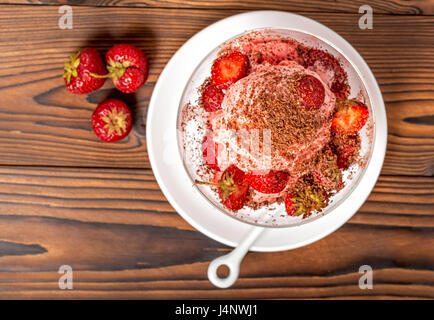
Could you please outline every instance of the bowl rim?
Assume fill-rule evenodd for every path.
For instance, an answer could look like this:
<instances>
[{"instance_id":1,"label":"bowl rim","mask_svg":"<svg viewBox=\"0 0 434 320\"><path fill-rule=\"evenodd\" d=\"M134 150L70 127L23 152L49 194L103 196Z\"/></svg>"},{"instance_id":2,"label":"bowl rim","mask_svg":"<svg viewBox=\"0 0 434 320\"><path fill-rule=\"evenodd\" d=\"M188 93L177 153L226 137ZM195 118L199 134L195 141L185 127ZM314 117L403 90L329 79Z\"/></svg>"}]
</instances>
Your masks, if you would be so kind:
<instances>
[{"instance_id":1,"label":"bowl rim","mask_svg":"<svg viewBox=\"0 0 434 320\"><path fill-rule=\"evenodd\" d=\"M302 246L320 239L337 229L355 214L371 192L379 176L384 159L387 140L387 122L384 104L380 90L374 76L366 63L354 48L344 39L332 30L313 20L299 15L280 11L253 11L232 16L221 20L203 29L191 38L181 46L164 68L156 84L149 104L146 133L149 159L156 179L167 199L180 215L195 228L206 235L218 241L234 247L239 241L230 239L207 227L203 221L198 221L198 217L186 211L190 208L185 202L180 204L185 200L185 196L189 196L187 190L176 190L183 195L174 194L173 182L180 183L185 186L185 177L180 171L176 180L173 176L168 178L166 170L170 171L170 167L180 161L184 165L180 155L173 157L173 164L162 163L161 143L173 143L171 133L164 135L170 138L161 141L161 128L156 127L157 104L163 101L162 97L171 72L191 69L183 79L189 79L197 64L217 46L239 34L256 29L288 29L313 35L331 46L343 56L352 66L359 75L365 87L372 105L374 128L374 133L371 150L371 156L366 166L365 171L349 196L330 213L305 224L274 228L268 226L266 234L270 234L275 230L284 230L290 228L302 228L323 221L327 227L322 229L303 241L288 245L254 245L251 250L258 251L277 251L290 249ZM258 228L248 223L223 214L218 210L219 214L228 218L218 219L210 214L211 223L220 223L243 224L251 228ZM178 96L178 103L173 105L174 112L177 116L180 101L186 82L171 92ZM326 222L326 218L339 208L343 209L344 204L348 212L343 212L341 218ZM191 188L190 194L196 201L198 195L202 196L196 188ZM204 211L217 210L213 205L202 203ZM192 47L197 52L189 59L185 53L190 52ZM263 21L263 25L259 24L253 25L250 21ZM220 37L209 38L210 34L216 34L220 32ZM246 231L247 227L231 226ZM176 151L178 153L177 139L175 137ZM190 209L203 209L192 205ZM283 19L292 23L282 23ZM176 132L176 119L173 128ZM156 140L157 130L160 138ZM181 94L178 93L181 86ZM355 195L357 189L359 195Z\"/></svg>"}]
</instances>

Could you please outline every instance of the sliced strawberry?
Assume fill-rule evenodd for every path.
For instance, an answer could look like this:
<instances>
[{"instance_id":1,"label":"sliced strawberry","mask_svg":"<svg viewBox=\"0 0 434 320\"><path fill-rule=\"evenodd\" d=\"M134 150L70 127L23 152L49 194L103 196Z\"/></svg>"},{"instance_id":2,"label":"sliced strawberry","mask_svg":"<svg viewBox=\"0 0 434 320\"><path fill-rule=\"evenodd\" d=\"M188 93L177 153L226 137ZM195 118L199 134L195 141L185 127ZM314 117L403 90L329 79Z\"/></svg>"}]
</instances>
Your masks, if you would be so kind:
<instances>
[{"instance_id":1,"label":"sliced strawberry","mask_svg":"<svg viewBox=\"0 0 434 320\"><path fill-rule=\"evenodd\" d=\"M204 107L207 112L214 112L220 110L221 110L221 104L223 100L224 96L224 94L222 90L219 86L214 85L213 83L209 83L204 89L202 92L202 102Z\"/></svg>"},{"instance_id":2,"label":"sliced strawberry","mask_svg":"<svg viewBox=\"0 0 434 320\"><path fill-rule=\"evenodd\" d=\"M204 137L202 144L202 152L203 158L204 158L207 165L212 169L220 172L220 168L218 167L217 160L218 146L213 140L212 136L212 132L208 132Z\"/></svg>"},{"instance_id":3,"label":"sliced strawberry","mask_svg":"<svg viewBox=\"0 0 434 320\"><path fill-rule=\"evenodd\" d=\"M282 191L286 186L289 179L289 175L285 172L281 171L276 171L270 170L268 174L262 175L257 175L252 173L246 174L246 179L251 187L256 190L262 193L269 194L278 193Z\"/></svg>"},{"instance_id":4,"label":"sliced strawberry","mask_svg":"<svg viewBox=\"0 0 434 320\"><path fill-rule=\"evenodd\" d=\"M247 202L247 198L249 186L245 178L244 172L234 165L231 165L224 171L222 176L216 184L208 182L204 182L196 180L194 183L214 186L218 188L219 196L225 206L229 209L235 212L244 207L245 203Z\"/></svg>"},{"instance_id":5,"label":"sliced strawberry","mask_svg":"<svg viewBox=\"0 0 434 320\"><path fill-rule=\"evenodd\" d=\"M297 83L296 89L299 96L302 100L302 102L306 108L311 109L319 109L324 102L325 94L325 90L322 84L317 78L310 75L304 75Z\"/></svg>"},{"instance_id":6,"label":"sliced strawberry","mask_svg":"<svg viewBox=\"0 0 434 320\"><path fill-rule=\"evenodd\" d=\"M211 69L212 80L215 85L224 84L229 85L235 82L246 75L247 71L248 63L248 57L240 52L232 52L219 57L214 62Z\"/></svg>"},{"instance_id":7,"label":"sliced strawberry","mask_svg":"<svg viewBox=\"0 0 434 320\"><path fill-rule=\"evenodd\" d=\"M349 92L349 87L346 73L337 59L332 55L322 50L310 48L301 48L300 53L303 60L303 63L306 68L310 67L314 67L317 63L321 64L324 69L328 70L334 74L330 89L335 95L339 99L347 99Z\"/></svg>"},{"instance_id":8,"label":"sliced strawberry","mask_svg":"<svg viewBox=\"0 0 434 320\"><path fill-rule=\"evenodd\" d=\"M366 106L362 103L358 101L354 100L345 100L337 102L337 111L334 115L332 122L332 133L355 134L364 126L367 121L369 116L369 112Z\"/></svg>"}]
</instances>

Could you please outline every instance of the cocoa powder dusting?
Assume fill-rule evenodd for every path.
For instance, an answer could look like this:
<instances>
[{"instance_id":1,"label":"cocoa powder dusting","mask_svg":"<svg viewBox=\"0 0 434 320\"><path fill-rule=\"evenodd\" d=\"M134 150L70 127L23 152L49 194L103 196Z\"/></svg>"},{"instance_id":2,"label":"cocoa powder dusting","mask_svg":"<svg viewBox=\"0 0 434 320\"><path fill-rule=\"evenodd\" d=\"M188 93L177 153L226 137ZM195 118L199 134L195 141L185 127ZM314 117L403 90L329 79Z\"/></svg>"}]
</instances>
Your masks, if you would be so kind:
<instances>
[{"instance_id":1,"label":"cocoa powder dusting","mask_svg":"<svg viewBox=\"0 0 434 320\"><path fill-rule=\"evenodd\" d=\"M234 130L247 129L258 129L260 132L264 130L270 130L271 136L272 150L278 150L283 157L290 161L292 160L293 145L300 141L313 139L320 128L324 125L324 121L329 120L323 118L317 110L309 110L303 105L300 97L296 92L297 83L302 76L301 74L296 74L289 77L280 74L276 74L271 77L269 86L260 91L256 96L252 96L252 93L241 92L242 96L245 100L252 101L250 104L241 104L238 106L242 115L249 120L247 123L253 123L255 128L240 128L237 123L237 118L230 119L227 124L229 128ZM255 113L250 108L251 104L255 106ZM278 88L271 92L269 88ZM262 135L258 138L262 143Z\"/></svg>"}]
</instances>

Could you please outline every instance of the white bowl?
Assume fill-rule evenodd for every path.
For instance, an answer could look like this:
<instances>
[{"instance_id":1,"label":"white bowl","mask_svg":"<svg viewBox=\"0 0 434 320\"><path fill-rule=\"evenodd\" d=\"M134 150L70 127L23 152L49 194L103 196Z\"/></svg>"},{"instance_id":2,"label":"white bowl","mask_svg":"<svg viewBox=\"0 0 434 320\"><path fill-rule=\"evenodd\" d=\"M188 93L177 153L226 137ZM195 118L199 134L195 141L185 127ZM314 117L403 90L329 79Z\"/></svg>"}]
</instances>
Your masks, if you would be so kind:
<instances>
[{"instance_id":1,"label":"white bowl","mask_svg":"<svg viewBox=\"0 0 434 320\"><path fill-rule=\"evenodd\" d=\"M199 190L193 186L191 178L185 168L178 148L177 121L179 108L185 103L187 89L195 86L194 75L200 65L204 64L222 43L249 30L264 29L288 30L290 34L306 34L331 48L348 62L363 90L364 95L370 108L370 115L373 126L372 144L369 149L370 157L363 171L347 191L339 193L346 196L326 209L326 214L313 218L307 223L295 223L284 228L268 228L255 243L251 250L258 251L275 251L286 250L306 245L324 237L341 226L356 212L366 199L374 186L380 172L384 158L387 139L387 123L383 99L375 78L365 62L352 46L336 33L321 24L302 16L276 11L256 11L230 17L222 20L204 29L189 40L180 48L165 67L155 87L149 106L147 121L147 144L149 157L156 178L165 196L182 217L199 231L220 242L234 247L252 227L247 222L235 219L207 200Z\"/></svg>"}]
</instances>

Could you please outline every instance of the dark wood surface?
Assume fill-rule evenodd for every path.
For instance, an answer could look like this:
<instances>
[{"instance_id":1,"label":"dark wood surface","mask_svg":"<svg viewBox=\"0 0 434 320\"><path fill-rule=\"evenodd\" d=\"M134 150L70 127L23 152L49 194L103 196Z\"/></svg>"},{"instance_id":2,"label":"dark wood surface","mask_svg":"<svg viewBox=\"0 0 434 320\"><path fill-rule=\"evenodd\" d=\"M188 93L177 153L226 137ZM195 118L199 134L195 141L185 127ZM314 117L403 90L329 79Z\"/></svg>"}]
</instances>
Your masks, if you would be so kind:
<instances>
[{"instance_id":1,"label":"dark wood surface","mask_svg":"<svg viewBox=\"0 0 434 320\"><path fill-rule=\"evenodd\" d=\"M0 1L0 89L0 298L316 298L434 298L434 49L434 1L337 1L333 7L327 1L220 1L73 1L74 30L58 30L58 5L69 1ZM382 174L373 192L357 214L339 230L314 244L291 251L275 253L249 253L242 265L240 278L230 290L215 289L207 280L206 271L209 261L231 249L195 231L175 212L158 188L147 157L145 135L147 106L159 73L176 50L189 38L204 27L220 19L246 10L267 8L299 12L332 28L349 41L366 60L379 82L386 104L389 127L387 154ZM135 95L120 95L108 81L102 89L85 97L67 93L61 80L62 66L68 55L80 47L91 45L102 51L119 42L135 43L149 55L151 68L148 83ZM94 108L103 99L110 96L120 97L133 107L136 120L133 131L127 140L112 144L100 143L92 132L89 119ZM374 30L358 29L358 6L369 3L374 9ZM57 269L65 263L74 268L74 290L59 290ZM360 290L358 268L365 263L374 268L374 290Z\"/></svg>"},{"instance_id":2,"label":"dark wood surface","mask_svg":"<svg viewBox=\"0 0 434 320\"><path fill-rule=\"evenodd\" d=\"M434 13L434 0L372 0L368 1L360 0L334 0L330 1L318 0L309 0L305 1L295 0L245 0L241 1L231 0L220 0L216 1L208 0L134 0L0 0L0 3L11 4L18 4L73 5L88 6L145 7L174 8L225 9L266 10L281 10L311 12L336 12L357 13L361 5L370 5L376 13L389 14L406 14L421 15L425 14L429 15Z\"/></svg>"},{"instance_id":3,"label":"dark wood surface","mask_svg":"<svg viewBox=\"0 0 434 320\"><path fill-rule=\"evenodd\" d=\"M239 12L230 10L199 10L75 7L74 12L74 30L58 30L58 6L24 6L4 6L0 12L0 18L2 54L0 58L0 93L2 97L0 141L0 164L21 165L150 168L146 154L145 135L145 116L152 89L164 65L177 49L191 36L210 23ZM389 126L389 142L383 173L398 175L432 175L434 171L434 119L432 113L434 82L434 18L430 16L400 16L382 15L375 18L375 29L370 32L358 29L358 14L335 14L309 13L305 15L325 24L338 32L354 45L366 60L378 80L386 102ZM79 96L65 92L61 67L67 56L78 48L91 44L102 51L107 50L113 43L126 42L135 43L148 53L151 63L150 76L146 86L135 95L120 95L108 80L103 89L89 95ZM97 103L110 96L120 97L134 108L136 122L134 132L124 142L108 145L97 140L90 126L89 118Z\"/></svg>"}]
</instances>

